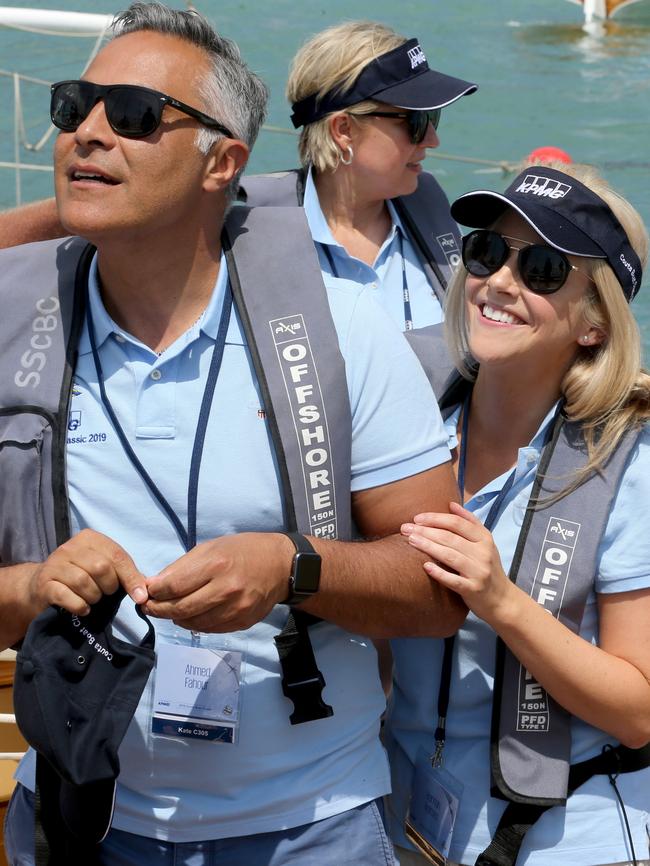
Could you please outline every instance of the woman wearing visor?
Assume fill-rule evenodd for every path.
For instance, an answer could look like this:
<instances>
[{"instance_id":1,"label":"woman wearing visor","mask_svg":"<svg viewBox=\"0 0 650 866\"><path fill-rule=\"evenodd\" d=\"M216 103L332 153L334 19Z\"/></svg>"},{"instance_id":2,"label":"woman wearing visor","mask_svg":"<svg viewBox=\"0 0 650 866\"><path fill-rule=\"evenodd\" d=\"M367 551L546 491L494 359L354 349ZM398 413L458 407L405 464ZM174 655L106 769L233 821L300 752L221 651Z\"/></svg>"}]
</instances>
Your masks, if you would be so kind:
<instances>
[{"instance_id":1,"label":"woman wearing visor","mask_svg":"<svg viewBox=\"0 0 650 866\"><path fill-rule=\"evenodd\" d=\"M388 816L393 839L403 848L402 866L437 861L434 850L460 864L539 866L649 863L647 823L650 804L650 539L646 521L650 492L650 378L640 365L640 338L629 304L639 289L649 241L639 215L588 167L528 166L503 194L484 190L462 195L450 209L460 224L474 228L463 240L463 264L448 290L445 328L459 374L440 399L451 432L459 439L454 462L465 507L451 505L449 514L420 514L402 529L411 544L432 557L425 567L431 579L460 594L471 612L454 640L394 640L396 684L386 726L393 771L393 793Z\"/></svg>"},{"instance_id":2,"label":"woman wearing visor","mask_svg":"<svg viewBox=\"0 0 650 866\"><path fill-rule=\"evenodd\" d=\"M353 22L327 28L307 42L293 60L286 91L292 106L292 123L301 130L299 149L302 168L294 172L243 178L243 196L250 205L304 205L324 275L375 289L379 301L403 331L442 321L442 298L452 268L459 260L459 232L449 213L449 202L435 179L421 168L427 149L439 146L437 128L442 109L476 89L476 85L431 70L417 39L408 40L379 23Z\"/></svg>"}]
</instances>

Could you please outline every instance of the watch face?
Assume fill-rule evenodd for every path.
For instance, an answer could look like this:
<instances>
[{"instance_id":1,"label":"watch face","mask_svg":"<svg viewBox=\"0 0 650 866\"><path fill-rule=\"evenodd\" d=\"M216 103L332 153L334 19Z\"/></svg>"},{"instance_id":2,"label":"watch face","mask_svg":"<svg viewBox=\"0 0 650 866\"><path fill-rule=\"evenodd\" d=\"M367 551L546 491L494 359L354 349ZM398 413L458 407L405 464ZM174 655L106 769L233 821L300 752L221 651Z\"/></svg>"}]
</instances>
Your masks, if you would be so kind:
<instances>
[{"instance_id":1,"label":"watch face","mask_svg":"<svg viewBox=\"0 0 650 866\"><path fill-rule=\"evenodd\" d=\"M314 593L318 591L320 579L321 565L321 558L319 554L306 552L297 552L294 557L293 582L293 591L296 593Z\"/></svg>"}]
</instances>

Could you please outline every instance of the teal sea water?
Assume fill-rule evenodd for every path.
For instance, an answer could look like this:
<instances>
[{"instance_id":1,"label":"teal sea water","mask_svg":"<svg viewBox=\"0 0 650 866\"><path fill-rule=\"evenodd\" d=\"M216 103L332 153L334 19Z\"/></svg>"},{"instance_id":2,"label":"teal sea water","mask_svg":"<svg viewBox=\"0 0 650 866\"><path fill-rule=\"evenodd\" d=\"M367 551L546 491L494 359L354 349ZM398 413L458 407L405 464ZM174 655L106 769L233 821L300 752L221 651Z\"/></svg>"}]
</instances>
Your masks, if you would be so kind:
<instances>
[{"instance_id":1,"label":"teal sea water","mask_svg":"<svg viewBox=\"0 0 650 866\"><path fill-rule=\"evenodd\" d=\"M505 186L511 176L499 164L514 165L539 145L557 145L576 160L596 164L616 188L630 199L650 226L650 0L635 3L602 27L584 30L581 7L563 0L499 0L490 4L480 0L355 0L195 0L194 6L212 20L221 32L237 41L250 65L262 75L272 91L268 125L285 131L263 130L249 165L252 171L286 168L295 165L295 136L291 134L283 88L290 59L303 40L326 26L344 20L368 18L385 22L407 36L418 36L432 66L480 84L479 92L444 111L440 129L440 153L457 159L429 156L426 167L436 174L450 196L485 185ZM34 35L0 28L0 68L49 81L78 76L93 46L93 39ZM48 90L44 85L22 82L21 96L27 140L36 142L47 129ZM14 81L0 74L0 161L14 161ZM128 5L120 0L48 0L44 2L13 2L18 7L113 13ZM22 197L25 202L51 193L51 174L23 171L21 178ZM650 270L634 307L650 359ZM0 167L0 207L12 206L17 198L13 171ZM51 139L40 153L20 149L20 161L47 165L51 158Z\"/></svg>"}]
</instances>

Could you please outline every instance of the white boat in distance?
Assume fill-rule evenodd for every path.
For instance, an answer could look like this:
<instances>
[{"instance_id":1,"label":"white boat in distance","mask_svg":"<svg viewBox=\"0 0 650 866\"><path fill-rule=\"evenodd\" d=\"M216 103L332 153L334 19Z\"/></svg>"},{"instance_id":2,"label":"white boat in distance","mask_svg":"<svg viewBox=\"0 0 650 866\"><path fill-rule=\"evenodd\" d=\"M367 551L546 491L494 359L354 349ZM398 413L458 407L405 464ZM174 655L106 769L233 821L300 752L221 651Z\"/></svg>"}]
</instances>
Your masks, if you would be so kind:
<instances>
[{"instance_id":1,"label":"white boat in distance","mask_svg":"<svg viewBox=\"0 0 650 866\"><path fill-rule=\"evenodd\" d=\"M0 5L0 25L12 28L51 35L82 36L90 37L103 35L111 25L114 15L78 12L9 7Z\"/></svg>"},{"instance_id":2,"label":"white boat in distance","mask_svg":"<svg viewBox=\"0 0 650 866\"><path fill-rule=\"evenodd\" d=\"M584 12L585 22L589 23L595 20L605 20L613 17L622 9L636 3L641 2L641 0L568 0L583 7Z\"/></svg>"}]
</instances>

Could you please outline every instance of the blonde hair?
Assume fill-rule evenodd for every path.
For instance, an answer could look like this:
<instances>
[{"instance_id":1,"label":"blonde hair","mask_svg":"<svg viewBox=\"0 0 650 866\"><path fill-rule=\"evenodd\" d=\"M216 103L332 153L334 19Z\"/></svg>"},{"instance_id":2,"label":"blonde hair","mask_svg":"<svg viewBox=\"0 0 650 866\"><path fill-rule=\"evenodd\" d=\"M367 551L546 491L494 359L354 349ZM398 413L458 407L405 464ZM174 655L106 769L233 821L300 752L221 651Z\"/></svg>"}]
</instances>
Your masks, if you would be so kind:
<instances>
[{"instance_id":1,"label":"blonde hair","mask_svg":"<svg viewBox=\"0 0 650 866\"><path fill-rule=\"evenodd\" d=\"M582 425L588 452L588 464L574 476L571 483L560 495L565 495L578 486L590 475L601 470L616 448L625 432L650 418L650 375L642 366L641 339L638 326L614 272L604 259L587 259L591 264L591 276L594 282L586 293L584 311L588 323L606 336L598 346L578 346L575 358L561 382L561 392L565 400L565 413L569 419ZM545 163L577 179L607 203L620 222L643 267L647 261L649 240L641 217L628 201L614 191L592 166L551 162ZM447 340L454 363L464 377L473 381L476 377L477 365L469 349L464 290L466 272L461 264L455 273L448 288L445 306L445 327Z\"/></svg>"},{"instance_id":2,"label":"blonde hair","mask_svg":"<svg viewBox=\"0 0 650 866\"><path fill-rule=\"evenodd\" d=\"M388 27L375 22L365 21L356 21L332 26L315 35L300 48L291 65L286 90L287 99L293 103L315 94L321 97L335 89L343 93L350 90L365 67L374 59L404 44L407 40ZM324 117L303 127L299 141L299 152L301 163L305 166L312 163L317 172L334 171L340 162L341 154L330 134L328 120L335 112L331 112ZM370 99L353 106L355 114L367 113L377 109L380 104Z\"/></svg>"}]
</instances>

